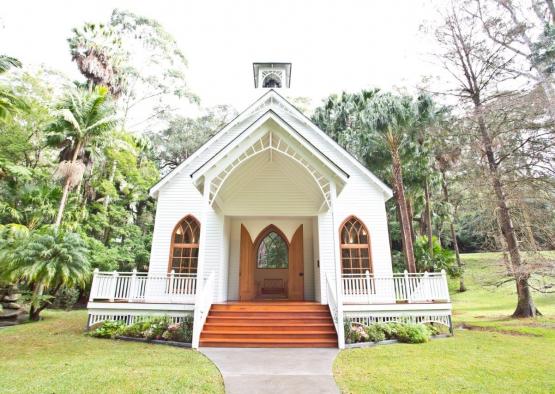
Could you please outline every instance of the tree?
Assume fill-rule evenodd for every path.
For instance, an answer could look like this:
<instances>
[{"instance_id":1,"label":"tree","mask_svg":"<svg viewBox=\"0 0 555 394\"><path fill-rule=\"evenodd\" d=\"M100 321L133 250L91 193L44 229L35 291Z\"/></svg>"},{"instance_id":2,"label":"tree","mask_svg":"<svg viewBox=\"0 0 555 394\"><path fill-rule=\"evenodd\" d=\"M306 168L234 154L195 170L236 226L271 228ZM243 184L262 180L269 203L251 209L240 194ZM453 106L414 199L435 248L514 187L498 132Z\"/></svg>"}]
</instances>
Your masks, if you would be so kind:
<instances>
[{"instance_id":1,"label":"tree","mask_svg":"<svg viewBox=\"0 0 555 394\"><path fill-rule=\"evenodd\" d=\"M81 28L74 28L72 31L73 35L68 40L72 60L75 61L81 73L88 80L88 85L90 92L96 86L104 86L108 88L113 95L117 97L121 93L122 87L121 77L119 74L119 69L124 55L119 37L110 26L106 26L102 24L87 23Z\"/></svg>"},{"instance_id":2,"label":"tree","mask_svg":"<svg viewBox=\"0 0 555 394\"><path fill-rule=\"evenodd\" d=\"M484 116L484 105L501 94L497 85L510 77L506 71L511 62L511 58L506 57L504 45L497 43L491 44L485 38L481 37L476 18L464 11L466 4L456 6L452 2L443 23L436 31L436 37L443 50L440 56L442 64L453 78L455 88L449 92L455 95L465 104L472 106L472 117L478 132L480 145L486 160L488 170L487 174L496 199L497 215L502 236L506 245L517 289L518 301L513 317L531 317L536 315L537 311L533 301L529 281L530 274L525 270L507 199L505 188L500 170L500 158L496 153L495 143Z\"/></svg>"},{"instance_id":3,"label":"tree","mask_svg":"<svg viewBox=\"0 0 555 394\"><path fill-rule=\"evenodd\" d=\"M16 112L27 108L26 102L16 95L8 88L0 84L0 124L5 121ZM13 67L20 68L22 64L17 59L4 55L0 55L0 75L4 73Z\"/></svg>"},{"instance_id":4,"label":"tree","mask_svg":"<svg viewBox=\"0 0 555 394\"><path fill-rule=\"evenodd\" d=\"M201 116L194 118L175 116L169 118L168 127L159 132L154 132L147 134L155 152L154 156L162 173L166 173L175 168L185 160L213 136L236 115L236 111L227 106L220 106L208 109Z\"/></svg>"},{"instance_id":5,"label":"tree","mask_svg":"<svg viewBox=\"0 0 555 394\"><path fill-rule=\"evenodd\" d=\"M114 9L109 22L110 29L116 33L122 48L125 53L125 59L121 66L120 75L122 82L122 95L118 103L121 114L121 128L135 130L151 130L167 117L181 104L183 98L188 103L198 103L198 98L190 90L186 80L187 60L174 37L157 21L125 10Z\"/></svg>"},{"instance_id":6,"label":"tree","mask_svg":"<svg viewBox=\"0 0 555 394\"><path fill-rule=\"evenodd\" d=\"M487 36L495 45L503 48L514 61L502 65L506 71L516 74L540 86L548 99L547 108L551 116L555 120L555 92L552 75L555 70L555 29L553 25L555 18L555 9L553 5L553 0L530 0L531 7L526 7L523 2L500 0L473 0L475 7L465 7L465 12L470 13L475 21L480 21L483 29ZM485 54L484 60L487 61L487 54Z\"/></svg>"},{"instance_id":7,"label":"tree","mask_svg":"<svg viewBox=\"0 0 555 394\"><path fill-rule=\"evenodd\" d=\"M31 299L30 320L39 321L41 311L49 305L62 286L72 287L85 285L91 273L88 257L88 252L82 239L78 234L62 232L55 233L47 230L33 232L25 241L19 241L7 259L2 259L5 264L1 273L12 280L25 281L30 285L33 293ZM45 289L49 290L49 296L42 295Z\"/></svg>"},{"instance_id":8,"label":"tree","mask_svg":"<svg viewBox=\"0 0 555 394\"><path fill-rule=\"evenodd\" d=\"M388 174L393 187L400 226L401 241L407 267L410 272L416 272L416 267L413 249L412 219L408 206L403 173L403 158L413 157L419 162L422 156L417 149L419 130L431 121L431 115L423 113L427 109L423 102L424 96L417 101L408 96L399 96L374 90L351 94L344 93L340 96L331 96L322 107L316 108L313 120L328 134L356 156L366 159L367 162L380 167L382 174ZM383 171L387 167L387 172Z\"/></svg>"},{"instance_id":9,"label":"tree","mask_svg":"<svg viewBox=\"0 0 555 394\"><path fill-rule=\"evenodd\" d=\"M88 145L102 138L115 124L114 108L107 96L107 88L98 87L91 92L80 89L72 89L58 107L55 120L49 128L48 142L50 146L56 146L62 149L60 155L61 160L56 175L64 181L63 192L54 226L56 229L60 226L65 206L67 202L69 191L80 183L85 168L83 161Z\"/></svg>"}]
</instances>

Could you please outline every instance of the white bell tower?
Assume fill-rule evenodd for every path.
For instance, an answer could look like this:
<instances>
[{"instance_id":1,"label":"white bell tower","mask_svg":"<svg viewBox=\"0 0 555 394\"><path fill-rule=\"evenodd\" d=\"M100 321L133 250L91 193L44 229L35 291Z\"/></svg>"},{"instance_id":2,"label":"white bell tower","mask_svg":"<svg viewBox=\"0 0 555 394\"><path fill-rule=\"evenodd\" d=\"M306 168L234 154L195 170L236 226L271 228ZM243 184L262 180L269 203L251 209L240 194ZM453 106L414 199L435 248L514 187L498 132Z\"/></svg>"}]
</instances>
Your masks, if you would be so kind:
<instances>
[{"instance_id":1,"label":"white bell tower","mask_svg":"<svg viewBox=\"0 0 555 394\"><path fill-rule=\"evenodd\" d=\"M291 63L265 62L267 63L258 62L253 63L254 80L255 88L275 89L282 88L290 88L291 68Z\"/></svg>"}]
</instances>

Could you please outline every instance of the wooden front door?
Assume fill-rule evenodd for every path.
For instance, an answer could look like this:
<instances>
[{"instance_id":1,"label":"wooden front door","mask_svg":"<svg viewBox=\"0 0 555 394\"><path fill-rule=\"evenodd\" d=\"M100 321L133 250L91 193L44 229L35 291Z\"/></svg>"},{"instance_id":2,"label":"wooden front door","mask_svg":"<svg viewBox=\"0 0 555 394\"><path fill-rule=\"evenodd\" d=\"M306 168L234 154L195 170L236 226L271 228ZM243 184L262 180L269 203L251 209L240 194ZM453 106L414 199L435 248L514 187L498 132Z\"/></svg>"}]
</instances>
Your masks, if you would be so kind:
<instances>
[{"instance_id":1,"label":"wooden front door","mask_svg":"<svg viewBox=\"0 0 555 394\"><path fill-rule=\"evenodd\" d=\"M303 236L303 227L301 224L294 234L290 243L288 243L288 261L287 284L287 296L289 300L304 300L304 259ZM239 290L239 297L241 301L248 301L253 300L256 296L257 292L255 284L256 254L256 246L245 226L241 224L240 249L240 267Z\"/></svg>"},{"instance_id":2,"label":"wooden front door","mask_svg":"<svg viewBox=\"0 0 555 394\"><path fill-rule=\"evenodd\" d=\"M239 295L241 301L246 301L253 300L256 293L254 280L255 258L254 245L251 237L244 225L241 225L240 250L240 278Z\"/></svg>"},{"instance_id":3,"label":"wooden front door","mask_svg":"<svg viewBox=\"0 0 555 394\"><path fill-rule=\"evenodd\" d=\"M289 271L288 276L289 290L288 299L293 300L304 300L304 263L303 240L303 226L301 225L296 231L289 246Z\"/></svg>"}]
</instances>

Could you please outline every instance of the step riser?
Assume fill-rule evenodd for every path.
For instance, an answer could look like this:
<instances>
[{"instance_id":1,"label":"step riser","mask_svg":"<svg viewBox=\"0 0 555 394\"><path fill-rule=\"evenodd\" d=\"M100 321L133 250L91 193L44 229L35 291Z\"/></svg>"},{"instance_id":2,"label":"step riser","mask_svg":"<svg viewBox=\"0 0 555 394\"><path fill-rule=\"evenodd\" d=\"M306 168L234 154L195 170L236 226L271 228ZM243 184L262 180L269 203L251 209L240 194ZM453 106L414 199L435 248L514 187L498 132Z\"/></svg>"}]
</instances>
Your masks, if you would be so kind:
<instances>
[{"instance_id":1,"label":"step riser","mask_svg":"<svg viewBox=\"0 0 555 394\"><path fill-rule=\"evenodd\" d=\"M250 311L248 312L257 311L273 312L276 311L283 311L287 312L292 310L310 312L328 312L329 308L325 305L320 306L320 305L313 306L311 305L307 306L299 305L292 306L286 305L251 305L247 306L241 305L213 305L211 311Z\"/></svg>"},{"instance_id":2,"label":"step riser","mask_svg":"<svg viewBox=\"0 0 555 394\"><path fill-rule=\"evenodd\" d=\"M295 318L300 319L308 317L325 318L330 316L329 312L292 312L288 311L270 312L242 311L214 311L210 310L208 317L252 317L261 318L270 317Z\"/></svg>"},{"instance_id":3,"label":"step riser","mask_svg":"<svg viewBox=\"0 0 555 394\"><path fill-rule=\"evenodd\" d=\"M247 340L252 339L267 339L270 343L272 339L322 339L337 340L335 333L315 334L292 334L287 332L277 333L251 334L253 333L246 334L235 332L224 333L218 332L214 333L208 332L203 332L201 336L201 340L212 339L217 339L225 342L228 339L243 339Z\"/></svg>"},{"instance_id":4,"label":"step riser","mask_svg":"<svg viewBox=\"0 0 555 394\"><path fill-rule=\"evenodd\" d=\"M279 343L278 344L269 342L265 344L244 342L244 343L213 342L206 343L201 341L200 344L201 347L226 347L249 348L337 348L337 343L333 344L325 343L315 343L307 344L291 343L287 344Z\"/></svg>"},{"instance_id":5,"label":"step riser","mask_svg":"<svg viewBox=\"0 0 555 394\"><path fill-rule=\"evenodd\" d=\"M212 317L208 316L206 323L228 323L232 325L238 323L244 324L249 323L254 325L259 324L275 324L276 326L282 324L299 324L306 323L308 319L304 318L283 318L279 319L261 318L237 318L233 319L222 317ZM317 318L315 319L309 319L310 323L329 324L333 324L332 318Z\"/></svg>"},{"instance_id":6,"label":"step riser","mask_svg":"<svg viewBox=\"0 0 555 394\"><path fill-rule=\"evenodd\" d=\"M216 304L211 307L200 338L200 346L213 347L273 347L286 348L295 347L300 348L307 347L337 347L337 337L328 306L315 303L257 302L259 303Z\"/></svg>"},{"instance_id":7,"label":"step riser","mask_svg":"<svg viewBox=\"0 0 555 394\"><path fill-rule=\"evenodd\" d=\"M273 325L275 324L263 325L262 323L258 324L232 325L225 324L225 325L210 323L206 323L203 330L207 332L212 331L240 332L243 331L277 331L281 332L286 331L331 331L335 333L334 327L332 324L310 325L295 324L293 325Z\"/></svg>"}]
</instances>

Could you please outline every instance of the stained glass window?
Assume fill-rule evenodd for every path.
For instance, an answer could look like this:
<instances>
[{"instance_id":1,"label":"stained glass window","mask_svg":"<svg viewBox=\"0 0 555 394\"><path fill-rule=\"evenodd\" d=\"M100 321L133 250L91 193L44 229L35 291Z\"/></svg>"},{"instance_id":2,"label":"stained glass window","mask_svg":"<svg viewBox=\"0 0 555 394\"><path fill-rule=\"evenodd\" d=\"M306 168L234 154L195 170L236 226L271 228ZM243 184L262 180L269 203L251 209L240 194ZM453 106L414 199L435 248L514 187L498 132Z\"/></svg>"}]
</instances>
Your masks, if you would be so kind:
<instances>
[{"instance_id":1,"label":"stained glass window","mask_svg":"<svg viewBox=\"0 0 555 394\"><path fill-rule=\"evenodd\" d=\"M270 231L259 243L257 251L257 268L262 268L264 269L269 268L288 269L288 247L286 241L276 231Z\"/></svg>"},{"instance_id":2,"label":"stained glass window","mask_svg":"<svg viewBox=\"0 0 555 394\"><path fill-rule=\"evenodd\" d=\"M342 271L345 274L361 274L367 271L372 272L372 268L370 252L369 236L366 228L362 222L355 217L350 217L343 225L341 229L341 245Z\"/></svg>"},{"instance_id":3,"label":"stained glass window","mask_svg":"<svg viewBox=\"0 0 555 394\"><path fill-rule=\"evenodd\" d=\"M193 216L187 216L176 226L172 238L171 256L170 257L169 271L173 270L177 273L197 274L197 269L199 248L200 224Z\"/></svg>"}]
</instances>

